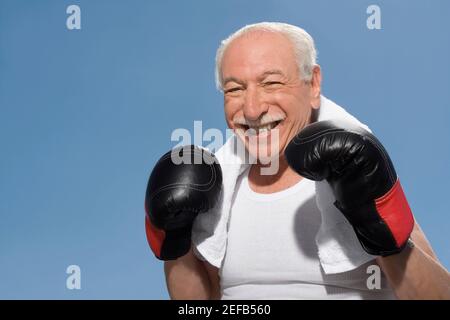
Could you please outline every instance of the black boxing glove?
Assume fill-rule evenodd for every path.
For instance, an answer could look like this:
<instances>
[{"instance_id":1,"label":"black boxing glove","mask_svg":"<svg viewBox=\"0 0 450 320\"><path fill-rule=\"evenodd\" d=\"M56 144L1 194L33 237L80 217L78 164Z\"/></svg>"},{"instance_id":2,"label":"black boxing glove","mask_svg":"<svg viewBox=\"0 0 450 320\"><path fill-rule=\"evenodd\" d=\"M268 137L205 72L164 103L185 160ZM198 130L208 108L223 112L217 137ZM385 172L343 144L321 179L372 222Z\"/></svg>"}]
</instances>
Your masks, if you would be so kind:
<instances>
[{"instance_id":1,"label":"black boxing glove","mask_svg":"<svg viewBox=\"0 0 450 320\"><path fill-rule=\"evenodd\" d=\"M362 128L346 122L336 121L322 121L310 124L300 131L288 145L285 151L285 156L290 167L302 176L312 180L319 181L326 179L331 187L336 200L334 204L344 215L353 227L362 246L368 254L386 256L400 252L405 246L413 229L414 221L413 216L390 158L386 150L374 135Z\"/></svg>"},{"instance_id":2,"label":"black boxing glove","mask_svg":"<svg viewBox=\"0 0 450 320\"><path fill-rule=\"evenodd\" d=\"M193 145L176 148L162 156L153 169L149 179L146 192L145 203L146 216L145 220L147 240L155 256L161 260L174 260L186 254L191 246L191 235L193 222L198 214L206 212L217 204L222 186L222 173L219 163L213 154Z\"/></svg>"}]
</instances>

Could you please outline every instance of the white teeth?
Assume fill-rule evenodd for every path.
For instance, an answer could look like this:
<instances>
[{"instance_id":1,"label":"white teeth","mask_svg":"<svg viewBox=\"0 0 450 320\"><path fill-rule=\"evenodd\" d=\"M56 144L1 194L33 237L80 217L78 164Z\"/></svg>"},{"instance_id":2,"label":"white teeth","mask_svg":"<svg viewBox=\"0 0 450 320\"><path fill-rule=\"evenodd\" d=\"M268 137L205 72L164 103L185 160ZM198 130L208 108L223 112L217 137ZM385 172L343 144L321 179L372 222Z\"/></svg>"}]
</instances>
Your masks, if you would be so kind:
<instances>
[{"instance_id":1,"label":"white teeth","mask_svg":"<svg viewBox=\"0 0 450 320\"><path fill-rule=\"evenodd\" d=\"M257 134L266 132L271 130L280 122L276 121L260 126L249 126L249 129L254 129L249 131L256 131L255 133Z\"/></svg>"}]
</instances>

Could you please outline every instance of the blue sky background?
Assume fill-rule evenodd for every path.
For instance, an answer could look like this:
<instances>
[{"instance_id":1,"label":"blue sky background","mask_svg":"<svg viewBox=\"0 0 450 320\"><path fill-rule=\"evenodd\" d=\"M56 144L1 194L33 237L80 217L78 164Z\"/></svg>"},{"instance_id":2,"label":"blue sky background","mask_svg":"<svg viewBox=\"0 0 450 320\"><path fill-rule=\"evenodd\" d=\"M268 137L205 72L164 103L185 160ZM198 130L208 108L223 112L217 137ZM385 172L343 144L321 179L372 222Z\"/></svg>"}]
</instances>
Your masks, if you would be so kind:
<instances>
[{"instance_id":1,"label":"blue sky background","mask_svg":"<svg viewBox=\"0 0 450 320\"><path fill-rule=\"evenodd\" d=\"M449 210L450 118L450 39L449 34L450 0L349 1L263 1L259 0L245 1L124 1L34 1L0 0L0 298L80 299L102 298L167 299L162 263L154 258L147 245L144 232L144 194L148 176L156 160L174 144L170 139L173 128L186 128L193 131L193 120L203 120L203 128L225 128L221 94L214 86L214 55L220 40L243 25L261 21L282 21L302 26L315 38L324 75L323 92L371 127L390 152L413 210L438 255L446 267L450 266L449 238L450 222ZM66 290L66 267L72 264L80 265L82 274L82 290ZM66 27L66 7L74 3L81 7L82 30L69 31ZM371 3L381 6L382 30L368 30L366 9Z\"/></svg>"}]
</instances>

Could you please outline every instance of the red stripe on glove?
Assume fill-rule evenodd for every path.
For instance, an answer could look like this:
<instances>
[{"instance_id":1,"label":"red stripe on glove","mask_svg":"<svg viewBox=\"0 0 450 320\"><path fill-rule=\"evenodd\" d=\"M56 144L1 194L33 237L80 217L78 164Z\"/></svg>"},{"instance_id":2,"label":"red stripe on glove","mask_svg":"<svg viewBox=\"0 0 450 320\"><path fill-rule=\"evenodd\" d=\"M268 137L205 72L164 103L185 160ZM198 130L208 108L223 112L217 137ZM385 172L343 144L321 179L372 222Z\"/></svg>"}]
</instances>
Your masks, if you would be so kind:
<instances>
[{"instance_id":1,"label":"red stripe on glove","mask_svg":"<svg viewBox=\"0 0 450 320\"><path fill-rule=\"evenodd\" d=\"M164 230L159 229L154 226L150 221L148 215L146 215L145 220L145 225L147 240L151 248L155 255L159 258L161 258L161 250L163 242L166 236Z\"/></svg>"},{"instance_id":2,"label":"red stripe on glove","mask_svg":"<svg viewBox=\"0 0 450 320\"><path fill-rule=\"evenodd\" d=\"M385 195L375 200L376 208L381 217L389 227L394 237L398 247L402 247L408 239L414 225L414 221L412 213L407 201L399 180L397 179L396 183L392 187Z\"/></svg>"}]
</instances>

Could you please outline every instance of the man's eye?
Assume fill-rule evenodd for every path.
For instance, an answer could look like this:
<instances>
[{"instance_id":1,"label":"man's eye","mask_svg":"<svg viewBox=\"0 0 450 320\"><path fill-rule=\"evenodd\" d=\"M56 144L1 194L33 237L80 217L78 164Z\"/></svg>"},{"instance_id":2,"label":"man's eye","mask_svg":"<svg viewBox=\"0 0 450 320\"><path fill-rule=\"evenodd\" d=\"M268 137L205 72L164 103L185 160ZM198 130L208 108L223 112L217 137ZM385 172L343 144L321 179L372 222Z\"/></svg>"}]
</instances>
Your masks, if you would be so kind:
<instances>
[{"instance_id":1,"label":"man's eye","mask_svg":"<svg viewBox=\"0 0 450 320\"><path fill-rule=\"evenodd\" d=\"M276 85L280 85L283 83L276 81L268 81L270 82L265 82L264 85L267 86Z\"/></svg>"},{"instance_id":2,"label":"man's eye","mask_svg":"<svg viewBox=\"0 0 450 320\"><path fill-rule=\"evenodd\" d=\"M225 90L225 93L228 93L235 92L243 89L239 87L234 87L236 88L232 88Z\"/></svg>"}]
</instances>

